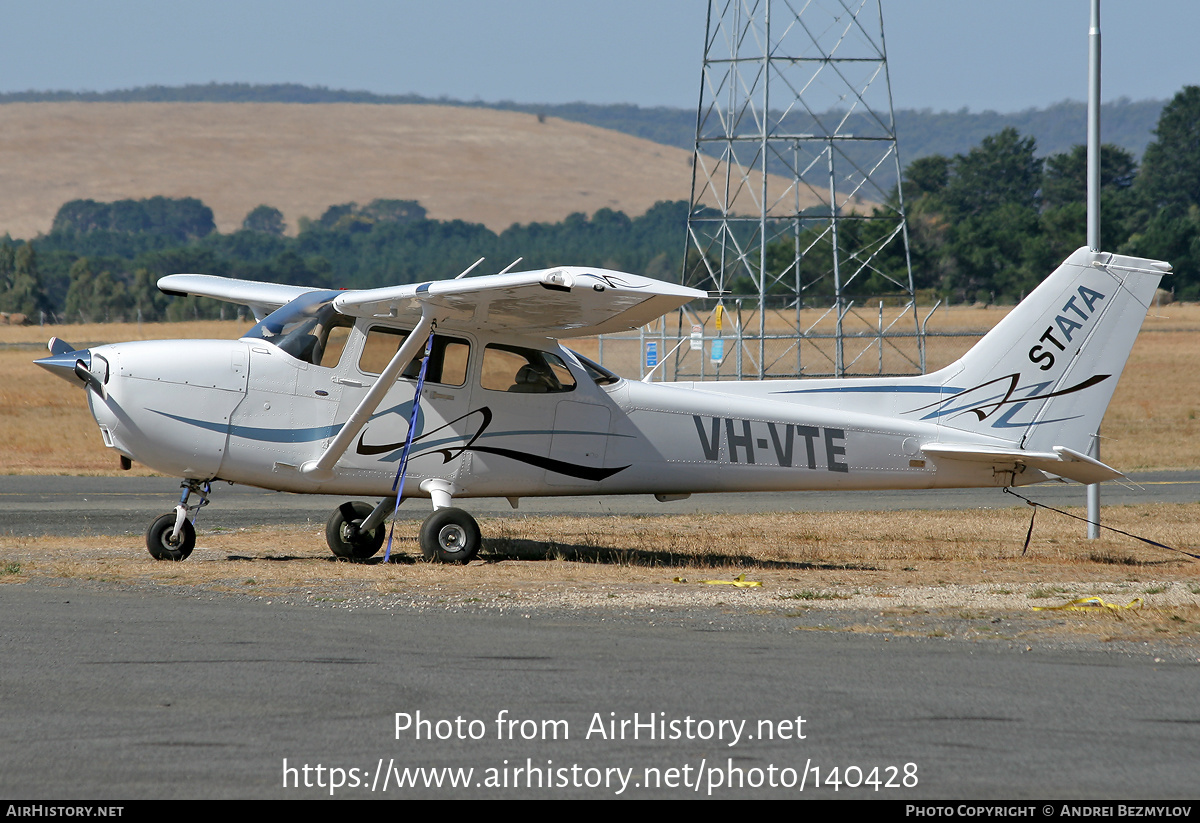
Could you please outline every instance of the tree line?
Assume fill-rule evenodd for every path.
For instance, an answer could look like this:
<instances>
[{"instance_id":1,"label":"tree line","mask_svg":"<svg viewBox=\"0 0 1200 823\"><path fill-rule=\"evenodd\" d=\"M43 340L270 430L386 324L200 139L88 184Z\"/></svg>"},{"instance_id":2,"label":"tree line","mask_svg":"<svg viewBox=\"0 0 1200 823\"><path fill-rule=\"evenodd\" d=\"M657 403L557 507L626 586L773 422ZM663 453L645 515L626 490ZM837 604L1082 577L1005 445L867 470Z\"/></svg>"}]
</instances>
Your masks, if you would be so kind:
<instances>
[{"instance_id":1,"label":"tree line","mask_svg":"<svg viewBox=\"0 0 1200 823\"><path fill-rule=\"evenodd\" d=\"M584 262L672 280L681 270L688 203L659 203L636 219L605 207L589 217L577 212L558 222L515 225L499 234L480 224L428 219L424 208L414 200L378 199L366 204L348 203L332 205L317 219L300 219L298 235L286 236L283 214L264 204L247 213L240 230L223 235L215 230L211 211L196 199L155 198L101 203L88 200L70 201L59 209L49 234L25 241L0 238L0 311L53 322L152 321L227 316L231 306L202 298L166 298L154 286L159 276L187 272L327 288L369 288L453 277L483 256L489 262L475 272L496 271L520 257L524 269Z\"/></svg>"},{"instance_id":2,"label":"tree line","mask_svg":"<svg viewBox=\"0 0 1200 823\"><path fill-rule=\"evenodd\" d=\"M1039 160L1034 140L1008 127L962 155L931 155L909 164L904 173L903 191L907 207L914 276L917 285L953 298L1014 302L1038 284L1057 264L1086 241L1086 148L1081 145ZM1140 165L1129 151L1109 144L1101 146L1101 246L1106 250L1172 262L1176 273L1163 283L1182 299L1200 299L1200 86L1183 88L1163 110Z\"/></svg>"}]
</instances>

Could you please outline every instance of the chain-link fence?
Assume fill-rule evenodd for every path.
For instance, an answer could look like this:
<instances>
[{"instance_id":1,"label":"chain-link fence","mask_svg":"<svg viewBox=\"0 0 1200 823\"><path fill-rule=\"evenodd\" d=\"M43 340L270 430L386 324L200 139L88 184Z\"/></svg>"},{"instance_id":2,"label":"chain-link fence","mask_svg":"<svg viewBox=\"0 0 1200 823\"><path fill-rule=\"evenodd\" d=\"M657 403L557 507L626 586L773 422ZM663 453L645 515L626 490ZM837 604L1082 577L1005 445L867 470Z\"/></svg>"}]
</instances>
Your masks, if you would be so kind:
<instances>
[{"instance_id":1,"label":"chain-link fence","mask_svg":"<svg viewBox=\"0 0 1200 823\"><path fill-rule=\"evenodd\" d=\"M755 311L723 310L718 329L715 306L694 310L687 308L668 315L634 333L571 340L570 346L622 376L638 380L654 369L653 380L733 380L791 376L826 377L836 374L839 340L845 376L883 376L919 374L936 370L954 362L1006 314L1010 307L942 306L922 310L880 302L870 310L851 305L842 312L840 335L836 309L803 309L786 313L769 310L761 325Z\"/></svg>"}]
</instances>

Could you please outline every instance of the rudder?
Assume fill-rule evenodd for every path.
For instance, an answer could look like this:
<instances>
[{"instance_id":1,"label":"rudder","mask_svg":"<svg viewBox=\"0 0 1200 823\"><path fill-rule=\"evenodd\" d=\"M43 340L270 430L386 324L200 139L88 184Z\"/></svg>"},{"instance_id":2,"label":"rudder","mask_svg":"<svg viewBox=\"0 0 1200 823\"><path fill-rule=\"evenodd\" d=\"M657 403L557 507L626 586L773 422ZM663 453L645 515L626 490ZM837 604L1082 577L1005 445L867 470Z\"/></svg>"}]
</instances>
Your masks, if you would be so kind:
<instances>
[{"instance_id":1,"label":"rudder","mask_svg":"<svg viewBox=\"0 0 1200 823\"><path fill-rule=\"evenodd\" d=\"M941 426L1008 441L1020 449L1046 453L1058 446L1087 454L1162 276L1171 268L1162 262L1082 249L1078 249L960 360L938 373L943 388L942 399L924 409L926 419L936 419ZM953 431L946 431L938 440L954 441Z\"/></svg>"}]
</instances>

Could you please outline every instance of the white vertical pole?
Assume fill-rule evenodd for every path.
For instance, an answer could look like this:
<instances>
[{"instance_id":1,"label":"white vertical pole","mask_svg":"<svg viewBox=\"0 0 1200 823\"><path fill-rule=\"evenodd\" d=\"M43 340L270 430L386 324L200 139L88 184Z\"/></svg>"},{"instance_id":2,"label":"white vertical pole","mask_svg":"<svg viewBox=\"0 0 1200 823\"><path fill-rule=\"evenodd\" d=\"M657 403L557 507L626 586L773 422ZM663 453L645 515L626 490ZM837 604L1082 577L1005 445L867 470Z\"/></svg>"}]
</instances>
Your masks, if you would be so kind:
<instances>
[{"instance_id":1,"label":"white vertical pole","mask_svg":"<svg viewBox=\"0 0 1200 823\"><path fill-rule=\"evenodd\" d=\"M1087 244L1092 251L1100 251L1100 152L1101 148L1100 127L1100 69L1101 53L1100 0L1091 0L1091 16L1089 34L1088 114L1087 139ZM1100 489L1098 483L1087 486L1088 539L1099 538L1100 506ZM1091 456L1098 460L1100 456L1099 433L1095 432L1092 439Z\"/></svg>"}]
</instances>

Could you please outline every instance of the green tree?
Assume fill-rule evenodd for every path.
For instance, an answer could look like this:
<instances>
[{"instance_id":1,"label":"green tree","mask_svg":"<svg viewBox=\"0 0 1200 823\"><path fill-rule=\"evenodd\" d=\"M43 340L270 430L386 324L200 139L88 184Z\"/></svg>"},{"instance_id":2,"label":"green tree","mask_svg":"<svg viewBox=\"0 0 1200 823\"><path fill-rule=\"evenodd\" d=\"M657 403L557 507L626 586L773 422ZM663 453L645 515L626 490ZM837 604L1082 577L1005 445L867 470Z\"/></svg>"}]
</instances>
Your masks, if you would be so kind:
<instances>
[{"instance_id":1,"label":"green tree","mask_svg":"<svg viewBox=\"0 0 1200 823\"><path fill-rule=\"evenodd\" d=\"M212 211L197 198L168 198L157 196L140 202L146 215L145 219L150 231L170 236L181 242L203 238L215 231L215 224Z\"/></svg>"},{"instance_id":2,"label":"green tree","mask_svg":"<svg viewBox=\"0 0 1200 823\"><path fill-rule=\"evenodd\" d=\"M906 168L904 173L906 201L924 194L936 194L946 187L949 179L951 160L943 155L932 155L912 161Z\"/></svg>"},{"instance_id":3,"label":"green tree","mask_svg":"<svg viewBox=\"0 0 1200 823\"><path fill-rule=\"evenodd\" d=\"M129 302L132 319L143 320L150 322L158 321L164 318L166 305L169 298L157 289L156 280L148 269L139 268L134 271L132 284L129 290Z\"/></svg>"},{"instance_id":4,"label":"green tree","mask_svg":"<svg viewBox=\"0 0 1200 823\"><path fill-rule=\"evenodd\" d=\"M1073 147L1070 151L1052 155L1046 159L1042 191L1043 201L1046 207L1053 208L1072 203L1086 203L1087 191L1087 147L1081 144ZM1133 184L1137 171L1137 164L1133 155L1123 148L1109 144L1103 144L1100 153L1100 178L1101 190L1128 190Z\"/></svg>"},{"instance_id":5,"label":"green tree","mask_svg":"<svg viewBox=\"0 0 1200 823\"><path fill-rule=\"evenodd\" d=\"M937 195L946 210L955 216L981 214L1005 205L1034 209L1037 205L1036 197L1042 183L1042 161L1035 156L1036 144L1033 137L1022 138L1015 128L1008 127L997 134L985 138L965 155L957 155L951 164L949 180Z\"/></svg>"},{"instance_id":6,"label":"green tree","mask_svg":"<svg viewBox=\"0 0 1200 823\"><path fill-rule=\"evenodd\" d=\"M30 243L24 243L15 251L14 268L9 288L0 297L0 310L23 314L31 318L50 308L38 271L36 254Z\"/></svg>"},{"instance_id":7,"label":"green tree","mask_svg":"<svg viewBox=\"0 0 1200 823\"><path fill-rule=\"evenodd\" d=\"M82 256L71 267L69 273L70 283L65 301L64 312L67 322L75 322L88 323L94 321L94 275L88 258Z\"/></svg>"},{"instance_id":8,"label":"green tree","mask_svg":"<svg viewBox=\"0 0 1200 823\"><path fill-rule=\"evenodd\" d=\"M373 222L408 223L426 219L426 210L416 200L382 199L375 199L359 212Z\"/></svg>"},{"instance_id":9,"label":"green tree","mask_svg":"<svg viewBox=\"0 0 1200 823\"><path fill-rule=\"evenodd\" d=\"M286 228L282 212L275 208L264 204L257 207L247 214L241 226L244 230L278 236L283 236Z\"/></svg>"},{"instance_id":10,"label":"green tree","mask_svg":"<svg viewBox=\"0 0 1200 823\"><path fill-rule=\"evenodd\" d=\"M1147 146L1137 184L1139 191L1154 208L1173 206L1184 208L1200 204L1200 86L1187 86L1179 92L1163 110L1155 130L1156 139Z\"/></svg>"},{"instance_id":11,"label":"green tree","mask_svg":"<svg viewBox=\"0 0 1200 823\"><path fill-rule=\"evenodd\" d=\"M1191 206L1185 209L1176 205L1157 211L1144 226L1134 233L1120 249L1124 253L1171 262L1175 273L1163 282L1164 288L1172 288L1180 299L1193 300L1200 298L1200 206Z\"/></svg>"},{"instance_id":12,"label":"green tree","mask_svg":"<svg viewBox=\"0 0 1200 823\"><path fill-rule=\"evenodd\" d=\"M12 282L15 271L15 251L11 243L5 242L0 248L0 294L7 292L12 286Z\"/></svg>"},{"instance_id":13,"label":"green tree","mask_svg":"<svg viewBox=\"0 0 1200 823\"><path fill-rule=\"evenodd\" d=\"M1020 297L1050 271L1043 267L1049 248L1039 223L1039 193L1043 181L1042 161L1035 156L1036 145L1033 137L1022 137L1013 127L984 138L978 146L947 161L936 156L912 163L906 173L906 190L916 194L907 202L915 283L920 287L935 286L944 293L971 300L995 300Z\"/></svg>"},{"instance_id":14,"label":"green tree","mask_svg":"<svg viewBox=\"0 0 1200 823\"><path fill-rule=\"evenodd\" d=\"M329 207L316 222L320 227L328 229L333 229L338 222L344 217L356 215L358 208L356 201L343 204L333 205Z\"/></svg>"},{"instance_id":15,"label":"green tree","mask_svg":"<svg viewBox=\"0 0 1200 823\"><path fill-rule=\"evenodd\" d=\"M1046 160L1042 194L1041 230L1054 257L1060 260L1086 243L1087 207L1087 150L1085 145L1076 145L1070 151L1052 155ZM1138 201L1132 188L1137 174L1137 164L1132 154L1119 147L1107 144L1101 147L1100 159L1101 207L1102 226L1101 243L1104 248L1115 249L1128 238L1133 221L1138 219Z\"/></svg>"},{"instance_id":16,"label":"green tree","mask_svg":"<svg viewBox=\"0 0 1200 823\"><path fill-rule=\"evenodd\" d=\"M72 231L83 234L108 231L123 234L154 234L169 237L178 242L185 242L209 236L215 229L212 211L196 198L169 198L158 196L147 199L139 200L127 199L105 204L90 200L72 200L60 207L52 224L52 232Z\"/></svg>"},{"instance_id":17,"label":"green tree","mask_svg":"<svg viewBox=\"0 0 1200 823\"><path fill-rule=\"evenodd\" d=\"M945 251L952 257L954 276L950 285L966 299L984 302L1015 302L1047 276L1059 261L1053 261L1040 230L1039 217L1035 210L1015 203L1009 203L981 214L965 217L953 225Z\"/></svg>"},{"instance_id":18,"label":"green tree","mask_svg":"<svg viewBox=\"0 0 1200 823\"><path fill-rule=\"evenodd\" d=\"M129 301L127 291L123 282L115 278L108 270L104 270L94 277L93 288L95 311L104 322L120 322L125 319Z\"/></svg>"},{"instance_id":19,"label":"green tree","mask_svg":"<svg viewBox=\"0 0 1200 823\"><path fill-rule=\"evenodd\" d=\"M108 204L99 203L90 199L80 199L67 202L60 207L52 223L51 232L70 231L83 233L109 228L110 221Z\"/></svg>"}]
</instances>

